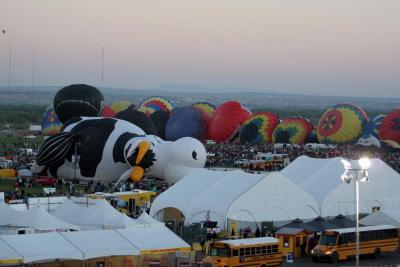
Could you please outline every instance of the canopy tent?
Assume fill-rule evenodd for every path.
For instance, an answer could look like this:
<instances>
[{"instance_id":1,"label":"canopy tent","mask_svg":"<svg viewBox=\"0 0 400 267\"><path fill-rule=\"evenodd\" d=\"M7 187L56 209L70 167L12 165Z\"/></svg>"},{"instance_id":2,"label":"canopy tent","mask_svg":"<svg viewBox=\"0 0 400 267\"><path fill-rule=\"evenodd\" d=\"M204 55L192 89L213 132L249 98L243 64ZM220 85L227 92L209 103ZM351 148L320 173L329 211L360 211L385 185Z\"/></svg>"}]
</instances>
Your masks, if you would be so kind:
<instances>
[{"instance_id":1,"label":"canopy tent","mask_svg":"<svg viewBox=\"0 0 400 267\"><path fill-rule=\"evenodd\" d=\"M0 225L4 226L8 225L13 226L21 226L21 222L24 216L22 212L16 210L9 206L5 203L4 202L0 202Z\"/></svg>"},{"instance_id":2,"label":"canopy tent","mask_svg":"<svg viewBox=\"0 0 400 267\"><path fill-rule=\"evenodd\" d=\"M129 227L140 223L130 218L125 214L121 213L115 209L105 200L98 201L96 205L87 207L77 205L73 203L69 200L65 200L63 204L56 208L52 214L56 217L64 221L81 226L83 229L120 228Z\"/></svg>"},{"instance_id":3,"label":"canopy tent","mask_svg":"<svg viewBox=\"0 0 400 267\"><path fill-rule=\"evenodd\" d=\"M397 210L388 210L376 211L365 217L360 220L360 223L364 225L393 225L399 227L400 227L400 209L395 209Z\"/></svg>"},{"instance_id":4,"label":"canopy tent","mask_svg":"<svg viewBox=\"0 0 400 267\"><path fill-rule=\"evenodd\" d=\"M349 219L344 216L345 215L340 214L335 217L327 221L337 226L337 227L334 228L340 228L355 227L355 221Z\"/></svg>"},{"instance_id":5,"label":"canopy tent","mask_svg":"<svg viewBox=\"0 0 400 267\"><path fill-rule=\"evenodd\" d=\"M352 181L349 185L341 181L341 176L345 170L340 158L324 159L318 159L305 156L301 156L283 170L282 173L308 193L315 199L320 207L320 216L324 217L333 216L340 214L350 215L354 214L354 186ZM400 196L395 188L400 188L400 174L395 171L380 159L371 159L371 167L368 169L369 183L360 183L360 213L370 213L374 207L388 208L391 207L398 207Z\"/></svg>"},{"instance_id":6,"label":"canopy tent","mask_svg":"<svg viewBox=\"0 0 400 267\"><path fill-rule=\"evenodd\" d=\"M190 252L192 247L176 235L166 227L162 225L153 225L148 227L134 227L123 229L115 229L118 233L139 248L142 254L146 254L168 252Z\"/></svg>"},{"instance_id":7,"label":"canopy tent","mask_svg":"<svg viewBox=\"0 0 400 267\"><path fill-rule=\"evenodd\" d=\"M143 224L158 225L163 225L165 224L153 218L148 214L145 212L144 212L135 220L138 222Z\"/></svg>"},{"instance_id":8,"label":"canopy tent","mask_svg":"<svg viewBox=\"0 0 400 267\"><path fill-rule=\"evenodd\" d=\"M132 243L128 241L122 236L114 230L104 230L98 231L90 231L72 232L60 233L65 238L69 241L83 253L84 259L97 258L95 257L113 256L136 255L140 255L139 249Z\"/></svg>"},{"instance_id":9,"label":"canopy tent","mask_svg":"<svg viewBox=\"0 0 400 267\"><path fill-rule=\"evenodd\" d=\"M21 169L17 171L17 176L20 177L32 177L33 175L32 171L28 169Z\"/></svg>"},{"instance_id":10,"label":"canopy tent","mask_svg":"<svg viewBox=\"0 0 400 267\"><path fill-rule=\"evenodd\" d=\"M230 206L233 201L251 187L263 178L266 174L251 174L236 170L234 171L215 171L200 169L194 171L164 192L154 201L150 211L151 216L159 217L163 210L170 207L176 208L182 213L185 218L185 224L204 221L208 215L210 220L218 222L218 226L222 228L226 227L226 217Z\"/></svg>"},{"instance_id":11,"label":"canopy tent","mask_svg":"<svg viewBox=\"0 0 400 267\"><path fill-rule=\"evenodd\" d=\"M33 262L51 260L62 259L79 260L83 260L83 254L72 244L67 241L63 236L58 233L48 233L46 234L22 235L4 235L0 237L3 241L9 245L13 250L18 252L22 257L24 263L29 263Z\"/></svg>"},{"instance_id":12,"label":"canopy tent","mask_svg":"<svg viewBox=\"0 0 400 267\"><path fill-rule=\"evenodd\" d=\"M30 227L35 229L39 231L54 230L80 230L79 226L68 223L57 218L50 214L40 207L31 207L30 209L23 212L23 217L21 218L20 225Z\"/></svg>"},{"instance_id":13,"label":"canopy tent","mask_svg":"<svg viewBox=\"0 0 400 267\"><path fill-rule=\"evenodd\" d=\"M22 263L23 258L12 248L5 242L1 239L1 235L0 238L0 265L16 265Z\"/></svg>"},{"instance_id":14,"label":"canopy tent","mask_svg":"<svg viewBox=\"0 0 400 267\"><path fill-rule=\"evenodd\" d=\"M279 172L272 172L266 176L233 201L229 208L228 216L230 219L242 221L254 221L258 222L265 221L288 221L296 218L309 219L317 217L319 213L318 203L311 196Z\"/></svg>"}]
</instances>

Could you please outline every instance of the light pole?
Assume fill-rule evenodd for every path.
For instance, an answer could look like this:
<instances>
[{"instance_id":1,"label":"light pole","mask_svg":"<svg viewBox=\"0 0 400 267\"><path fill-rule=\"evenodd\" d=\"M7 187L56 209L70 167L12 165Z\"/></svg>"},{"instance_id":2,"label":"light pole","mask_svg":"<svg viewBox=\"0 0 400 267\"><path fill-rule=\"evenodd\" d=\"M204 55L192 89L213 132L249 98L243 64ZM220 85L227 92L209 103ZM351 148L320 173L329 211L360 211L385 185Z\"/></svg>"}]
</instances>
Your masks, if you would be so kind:
<instances>
[{"instance_id":1,"label":"light pole","mask_svg":"<svg viewBox=\"0 0 400 267\"><path fill-rule=\"evenodd\" d=\"M358 166L352 166L352 163L346 160L342 159L343 164L345 169L345 171L341 177L344 182L349 183L353 180L354 184L355 206L356 228L355 226L356 248L356 266L359 267L359 250L360 252L359 243L359 182L368 182L368 169L371 164L370 158L363 157L358 160ZM359 175L361 172L362 176L360 178Z\"/></svg>"}]
</instances>

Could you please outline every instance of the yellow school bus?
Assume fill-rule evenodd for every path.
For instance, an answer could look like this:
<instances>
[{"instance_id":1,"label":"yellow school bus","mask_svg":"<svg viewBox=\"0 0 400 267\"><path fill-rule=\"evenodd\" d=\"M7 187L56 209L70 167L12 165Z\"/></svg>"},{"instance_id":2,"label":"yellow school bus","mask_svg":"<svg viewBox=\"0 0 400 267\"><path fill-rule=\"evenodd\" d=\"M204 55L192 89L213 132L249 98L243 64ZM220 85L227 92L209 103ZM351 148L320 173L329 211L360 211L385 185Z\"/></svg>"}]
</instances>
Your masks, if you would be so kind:
<instances>
[{"instance_id":1,"label":"yellow school bus","mask_svg":"<svg viewBox=\"0 0 400 267\"><path fill-rule=\"evenodd\" d=\"M155 198L156 197L156 193L152 191L134 190L130 191L110 193L101 193L103 192L91 194L86 195L86 197L94 199L105 199L110 202L110 204L116 208L120 211L134 217L140 214L143 210L148 209Z\"/></svg>"},{"instance_id":2,"label":"yellow school bus","mask_svg":"<svg viewBox=\"0 0 400 267\"><path fill-rule=\"evenodd\" d=\"M279 240L272 237L262 237L260 238L239 239L218 241L210 243L208 250L208 255L202 262L202 267L210 267L219 266L223 267L240 266L255 266L259 267L274 266L278 266L282 264L282 253L279 246Z\"/></svg>"},{"instance_id":3,"label":"yellow school bus","mask_svg":"<svg viewBox=\"0 0 400 267\"><path fill-rule=\"evenodd\" d=\"M329 260L332 262L336 262L339 260L344 260L351 256L355 256L356 250L355 228L345 228L341 229L337 229L327 230L323 232L317 245L311 251L312 261L317 262L324 259ZM369 254L379 258L382 252L393 252L397 250L399 246L399 241L398 230L395 226L385 225L379 226L371 226L359 227L360 239L360 246L359 255L365 255Z\"/></svg>"}]
</instances>

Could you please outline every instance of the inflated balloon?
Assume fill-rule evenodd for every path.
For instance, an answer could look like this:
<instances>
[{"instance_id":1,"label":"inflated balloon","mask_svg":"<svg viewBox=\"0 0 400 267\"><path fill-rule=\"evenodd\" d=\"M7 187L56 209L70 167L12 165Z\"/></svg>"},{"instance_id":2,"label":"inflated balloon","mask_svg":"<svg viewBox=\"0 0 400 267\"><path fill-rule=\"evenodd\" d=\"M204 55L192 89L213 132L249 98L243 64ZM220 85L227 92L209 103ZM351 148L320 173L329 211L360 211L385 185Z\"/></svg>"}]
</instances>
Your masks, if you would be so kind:
<instances>
[{"instance_id":1,"label":"inflated balloon","mask_svg":"<svg viewBox=\"0 0 400 267\"><path fill-rule=\"evenodd\" d=\"M130 178L135 182L139 181L144 175L165 179L168 183L174 183L187 174L194 168L203 168L206 160L206 151L202 143L196 139L187 137L179 139L175 142L165 141L154 135L145 135L144 131L135 125L123 120L112 118L102 118L76 117L66 125L63 131L47 139L40 148L36 161L32 168L33 173L46 173L54 177L61 177L71 180L75 178L85 181L106 182L121 182ZM73 163L76 149L79 160L76 167Z\"/></svg>"},{"instance_id":2,"label":"inflated balloon","mask_svg":"<svg viewBox=\"0 0 400 267\"><path fill-rule=\"evenodd\" d=\"M111 106L111 109L116 113L120 112L129 108L130 107L135 107L135 106L131 101L125 100L120 100L113 102Z\"/></svg>"},{"instance_id":3,"label":"inflated balloon","mask_svg":"<svg viewBox=\"0 0 400 267\"><path fill-rule=\"evenodd\" d=\"M215 112L215 106L210 103L206 102L199 102L192 105L192 106L198 109L202 112L203 117L205 118L207 122L211 119Z\"/></svg>"},{"instance_id":4,"label":"inflated balloon","mask_svg":"<svg viewBox=\"0 0 400 267\"><path fill-rule=\"evenodd\" d=\"M59 121L58 117L54 110L52 105L50 105L46 110L43 115L41 124L42 134L46 136L51 136L58 133L61 129L63 124Z\"/></svg>"},{"instance_id":5,"label":"inflated balloon","mask_svg":"<svg viewBox=\"0 0 400 267\"><path fill-rule=\"evenodd\" d=\"M103 103L104 99L102 93L95 87L83 84L75 84L73 85L67 86L59 90L55 95L53 103L54 109L60 121L63 123L67 122L70 119L81 116L95 117L99 116L103 108Z\"/></svg>"},{"instance_id":6,"label":"inflated balloon","mask_svg":"<svg viewBox=\"0 0 400 267\"><path fill-rule=\"evenodd\" d=\"M240 131L239 137L241 144L249 143L253 144L262 143L272 143L272 133L275 128L279 123L279 117L275 113L269 112L257 112L244 122Z\"/></svg>"},{"instance_id":7,"label":"inflated balloon","mask_svg":"<svg viewBox=\"0 0 400 267\"><path fill-rule=\"evenodd\" d=\"M170 115L170 113L162 110L158 110L151 114L150 117L154 124L157 130L158 136L162 138L163 139L165 139L165 131L166 125L169 119Z\"/></svg>"},{"instance_id":8,"label":"inflated balloon","mask_svg":"<svg viewBox=\"0 0 400 267\"><path fill-rule=\"evenodd\" d=\"M103 108L103 109L100 115L102 117L114 117L116 114L117 113L108 106L106 104Z\"/></svg>"},{"instance_id":9,"label":"inflated balloon","mask_svg":"<svg viewBox=\"0 0 400 267\"><path fill-rule=\"evenodd\" d=\"M379 138L379 131L382 121L386 115L387 114L379 114L369 119L368 123L364 126L364 128L362 136L364 137L373 136Z\"/></svg>"},{"instance_id":10,"label":"inflated balloon","mask_svg":"<svg viewBox=\"0 0 400 267\"><path fill-rule=\"evenodd\" d=\"M166 125L165 132L166 140L173 141L183 137L191 137L199 139L203 136L204 131L206 128L206 123L202 115L200 110L192 106L187 107L173 109L170 117Z\"/></svg>"},{"instance_id":11,"label":"inflated balloon","mask_svg":"<svg viewBox=\"0 0 400 267\"><path fill-rule=\"evenodd\" d=\"M381 145L383 150L387 152L399 152L400 150L400 144L397 142L390 140L381 140Z\"/></svg>"},{"instance_id":12,"label":"inflated balloon","mask_svg":"<svg viewBox=\"0 0 400 267\"><path fill-rule=\"evenodd\" d=\"M231 140L237 133L244 121L246 121L252 114L250 110L237 101L228 101L218 106L208 126L208 137L218 142L227 142Z\"/></svg>"},{"instance_id":13,"label":"inflated balloon","mask_svg":"<svg viewBox=\"0 0 400 267\"><path fill-rule=\"evenodd\" d=\"M321 143L344 144L348 144L355 143L359 139L362 134L364 127L368 121L368 118L365 112L359 107L355 105L351 104L338 104L329 109L324 113L319 122L317 130L318 141Z\"/></svg>"},{"instance_id":14,"label":"inflated balloon","mask_svg":"<svg viewBox=\"0 0 400 267\"><path fill-rule=\"evenodd\" d=\"M146 99L139 105L138 110L145 113L145 114L150 115L156 111L161 110L168 112L170 112L173 108L172 104L166 99L162 97L151 97Z\"/></svg>"},{"instance_id":15,"label":"inflated balloon","mask_svg":"<svg viewBox=\"0 0 400 267\"><path fill-rule=\"evenodd\" d=\"M272 135L272 139L273 143L280 143L299 144L303 144L313 128L312 124L309 120L299 116L294 116L296 117L291 117L285 118L282 122L278 124L274 130Z\"/></svg>"},{"instance_id":16,"label":"inflated balloon","mask_svg":"<svg viewBox=\"0 0 400 267\"><path fill-rule=\"evenodd\" d=\"M124 120L136 125L137 126L143 130L146 134L157 135L157 130L152 120L145 114L144 113L134 109L135 108L132 107L120 112L115 115L115 118Z\"/></svg>"},{"instance_id":17,"label":"inflated balloon","mask_svg":"<svg viewBox=\"0 0 400 267\"><path fill-rule=\"evenodd\" d=\"M316 128L314 128L308 135L305 142L308 143L318 143L317 132Z\"/></svg>"},{"instance_id":18,"label":"inflated balloon","mask_svg":"<svg viewBox=\"0 0 400 267\"><path fill-rule=\"evenodd\" d=\"M395 109L386 115L384 119L383 119L381 123L379 133L381 141L382 140L389 140L397 142L395 143L400 143L400 109Z\"/></svg>"}]
</instances>

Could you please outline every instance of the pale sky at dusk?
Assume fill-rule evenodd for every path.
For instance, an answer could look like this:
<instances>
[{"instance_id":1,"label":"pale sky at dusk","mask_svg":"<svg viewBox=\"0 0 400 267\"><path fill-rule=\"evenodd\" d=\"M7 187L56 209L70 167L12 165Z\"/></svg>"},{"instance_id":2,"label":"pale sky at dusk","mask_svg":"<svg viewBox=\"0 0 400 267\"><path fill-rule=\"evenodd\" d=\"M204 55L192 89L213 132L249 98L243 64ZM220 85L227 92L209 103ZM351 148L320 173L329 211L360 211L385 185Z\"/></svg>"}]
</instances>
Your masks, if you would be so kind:
<instances>
[{"instance_id":1,"label":"pale sky at dusk","mask_svg":"<svg viewBox=\"0 0 400 267\"><path fill-rule=\"evenodd\" d=\"M101 47L104 47L104 85L110 87L135 88L151 88L166 84L188 85L248 89L253 91L346 96L389 96L400 97L400 0L272 0L203 0L199 1L181 0L138 1L133 0L0 0L0 86L8 86L8 65L9 45L12 45L12 85L32 85L32 50L36 50L36 85L67 85L73 83L86 83L99 86L101 81Z\"/></svg>"}]
</instances>

